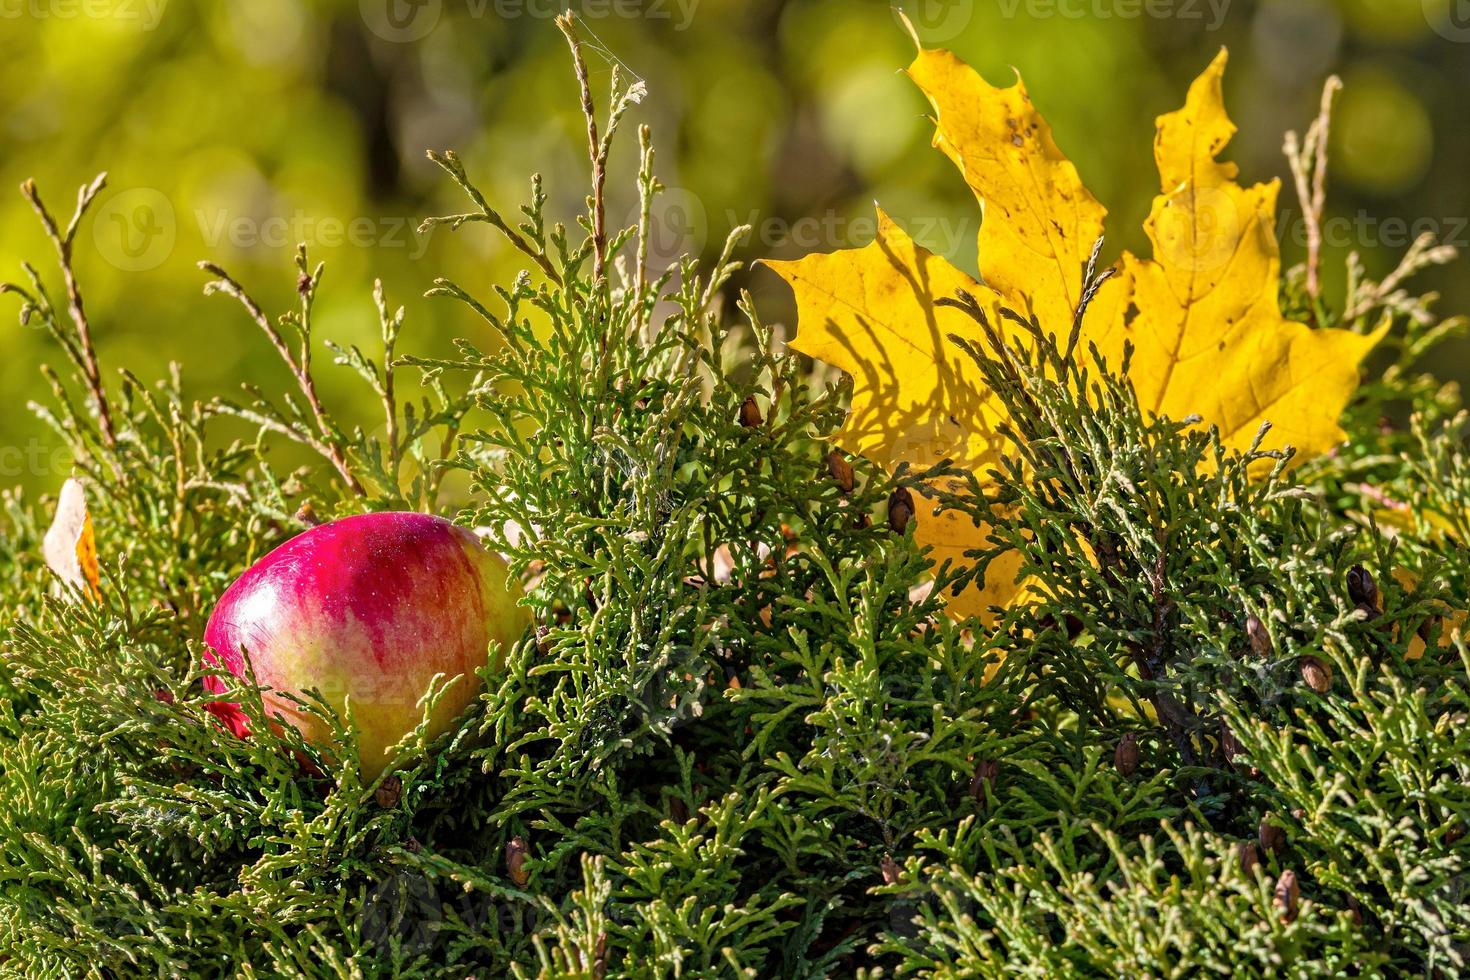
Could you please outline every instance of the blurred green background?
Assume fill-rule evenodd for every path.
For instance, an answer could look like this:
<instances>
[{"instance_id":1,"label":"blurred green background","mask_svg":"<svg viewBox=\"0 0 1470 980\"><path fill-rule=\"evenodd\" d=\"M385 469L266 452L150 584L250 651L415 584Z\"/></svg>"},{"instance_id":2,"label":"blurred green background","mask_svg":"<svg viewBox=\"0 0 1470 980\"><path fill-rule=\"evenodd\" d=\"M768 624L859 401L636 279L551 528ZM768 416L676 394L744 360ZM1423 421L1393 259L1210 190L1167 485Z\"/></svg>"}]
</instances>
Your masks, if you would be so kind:
<instances>
[{"instance_id":1,"label":"blurred green background","mask_svg":"<svg viewBox=\"0 0 1470 980\"><path fill-rule=\"evenodd\" d=\"M0 278L16 280L27 257L56 281L49 249L16 186L33 175L54 211L69 213L77 186L104 169L111 182L81 234L77 260L105 369L128 366L149 380L180 360L189 391L200 397L234 392L245 378L278 390L287 380L263 340L229 301L202 297L199 258L221 261L273 311L293 301L292 250L302 240L329 266L318 321L321 336L373 346L372 278L410 309L405 351L437 353L457 334L485 340L483 328L453 304L419 298L434 277L446 274L483 293L522 264L485 226L415 235L421 216L463 209L457 190L423 157L425 148L457 148L492 203L514 214L533 171L545 174L555 216L570 222L585 193L584 135L563 40L551 21L564 4L536 0L0 0ZM950 47L998 84L1018 69L1090 188L1111 209L1109 253L1146 246L1140 225L1158 185L1151 157L1153 116L1181 105L1186 87L1222 44L1232 49L1227 96L1241 132L1230 152L1249 180L1285 175L1281 135L1311 121L1325 76L1339 72L1346 84L1334 132L1330 269L1354 247L1382 275L1420 229L1462 246L1470 242L1470 127L1464 124L1470 72L1470 0L917 0L904 8L926 43ZM629 118L653 125L660 174L671 190L661 207L657 251L716 253L732 225L755 223L742 258L861 245L871 233L874 198L925 243L973 271L977 213L958 174L930 145L923 98L901 73L913 46L884 0L583 0L594 82L605 87L614 57L648 85L649 97ZM68 468L24 403L43 392L37 364L60 359L41 330L16 325L13 298L4 297L0 482L53 491ZM372 419L367 393L320 355L322 388L350 420ZM753 288L768 320L790 321L791 297L773 275L758 269L735 283ZM1470 284L1459 264L1430 275L1449 311L1470 310ZM611 217L632 212L632 130L614 174ZM1281 229L1287 263L1303 253L1294 195L1284 190ZM1455 357L1442 368L1452 378L1468 367Z\"/></svg>"}]
</instances>

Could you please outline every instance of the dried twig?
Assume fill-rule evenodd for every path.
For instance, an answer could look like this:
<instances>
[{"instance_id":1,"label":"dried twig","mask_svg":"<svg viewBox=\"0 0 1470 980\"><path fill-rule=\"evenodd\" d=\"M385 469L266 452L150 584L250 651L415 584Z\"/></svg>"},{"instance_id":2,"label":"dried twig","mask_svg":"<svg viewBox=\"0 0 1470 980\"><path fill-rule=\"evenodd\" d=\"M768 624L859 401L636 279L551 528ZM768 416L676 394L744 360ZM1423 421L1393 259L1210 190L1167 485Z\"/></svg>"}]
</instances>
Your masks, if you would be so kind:
<instances>
[{"instance_id":1,"label":"dried twig","mask_svg":"<svg viewBox=\"0 0 1470 980\"><path fill-rule=\"evenodd\" d=\"M582 111L586 120L589 154L592 167L592 185L591 208L594 265L593 280L602 281L605 277L606 249L605 208L606 157L598 133L596 114L587 67L581 52L582 41L576 32L574 15L569 11L555 20L568 41L580 90Z\"/></svg>"},{"instance_id":2,"label":"dried twig","mask_svg":"<svg viewBox=\"0 0 1470 980\"><path fill-rule=\"evenodd\" d=\"M381 384L375 385L383 405L386 421L386 441L388 445L390 470L397 476L402 454L399 442L398 415L395 387L395 366L394 355L397 338L401 330L405 311L401 306L390 316L381 280L375 280L373 298L379 316L384 348L384 364Z\"/></svg>"},{"instance_id":3,"label":"dried twig","mask_svg":"<svg viewBox=\"0 0 1470 980\"><path fill-rule=\"evenodd\" d=\"M639 127L640 155L640 166L638 180L640 199L637 240L635 287L641 304L642 294L647 284L648 240L650 232L652 204L658 185L653 173L654 150L652 146L651 129L646 124ZM640 308L640 323L644 315Z\"/></svg>"},{"instance_id":4,"label":"dried twig","mask_svg":"<svg viewBox=\"0 0 1470 980\"><path fill-rule=\"evenodd\" d=\"M103 173L79 190L77 206L65 231L61 231L42 201L34 181L28 180L21 185L21 192L38 215L48 238L54 246L67 293L68 311L76 331L76 344L72 344L60 332L56 331L80 368L96 409L102 438L107 447L112 448L116 443L115 428L101 375L81 292L72 265L72 252L75 236L84 213L105 185L107 176ZM31 302L45 315L49 315L49 306ZM11 285L6 291L23 292Z\"/></svg>"},{"instance_id":5,"label":"dried twig","mask_svg":"<svg viewBox=\"0 0 1470 980\"><path fill-rule=\"evenodd\" d=\"M1457 257L1458 249L1451 245L1436 245L1433 235L1426 233L1415 240L1396 268L1380 282L1374 282L1363 275L1361 261L1355 253L1350 260L1350 283L1348 306L1343 315L1343 320L1350 323L1381 307L1393 313L1401 313L1425 324L1432 322L1434 318L1424 301L1435 296L1412 298L1401 287L1406 280L1428 267L1445 264Z\"/></svg>"},{"instance_id":6,"label":"dried twig","mask_svg":"<svg viewBox=\"0 0 1470 980\"><path fill-rule=\"evenodd\" d=\"M1307 276L1307 292L1313 302L1313 318L1321 290L1320 273L1322 241L1322 223L1326 199L1326 179L1332 103L1343 84L1337 76L1331 76L1324 86L1318 118L1308 128L1304 141L1293 131L1286 134L1284 149L1290 165L1296 191L1303 207L1308 243Z\"/></svg>"}]
</instances>

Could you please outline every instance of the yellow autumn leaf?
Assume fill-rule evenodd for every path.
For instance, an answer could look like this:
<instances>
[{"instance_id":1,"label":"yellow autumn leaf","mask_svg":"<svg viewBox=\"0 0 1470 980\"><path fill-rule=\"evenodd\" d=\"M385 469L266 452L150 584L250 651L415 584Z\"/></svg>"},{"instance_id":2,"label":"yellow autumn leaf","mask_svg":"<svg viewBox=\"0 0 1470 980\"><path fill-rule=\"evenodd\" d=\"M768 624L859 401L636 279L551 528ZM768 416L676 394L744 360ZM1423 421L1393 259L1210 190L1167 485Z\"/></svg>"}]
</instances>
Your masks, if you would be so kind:
<instances>
[{"instance_id":1,"label":"yellow autumn leaf","mask_svg":"<svg viewBox=\"0 0 1470 980\"><path fill-rule=\"evenodd\" d=\"M70 477L62 486L52 524L43 538L43 556L47 564L63 583L94 599L100 598L100 577L94 531L82 483Z\"/></svg>"},{"instance_id":2,"label":"yellow autumn leaf","mask_svg":"<svg viewBox=\"0 0 1470 980\"><path fill-rule=\"evenodd\" d=\"M1284 318L1279 306L1280 264L1275 225L1279 181L1244 188L1235 182L1237 166L1216 160L1235 132L1223 105L1222 80L1228 56L1224 50L1191 87L1184 109L1159 117L1155 152L1162 188L1145 227L1155 252L1151 261L1124 254L1121 296L1111 309L1114 318L1089 334L1112 363L1120 363L1124 338L1136 346L1130 377L1144 409L1177 419L1195 413L1218 428L1223 442L1231 448L1246 449L1263 421L1272 421L1276 443L1292 445L1304 457L1322 453L1344 440L1338 417L1358 382L1359 363L1387 329L1368 336L1341 329L1316 329Z\"/></svg>"},{"instance_id":3,"label":"yellow autumn leaf","mask_svg":"<svg viewBox=\"0 0 1470 980\"><path fill-rule=\"evenodd\" d=\"M961 466L983 472L998 459L999 442L992 428L1001 416L972 359L944 338L953 333L973 334L976 326L966 314L936 302L963 289L988 298L994 295L943 259L920 247L880 209L875 240L863 248L809 256L794 262L765 261L794 286L802 330L789 344L793 349L838 367L855 378L850 412L836 440L844 448L891 468L903 461L922 468L950 458ZM920 506L915 538L931 548L934 561L962 561L979 533L971 520L952 510L933 516L932 507ZM978 613L1011 595L1017 559L1009 561L1009 572L987 576L986 590L972 589L948 600L956 614Z\"/></svg>"},{"instance_id":4,"label":"yellow autumn leaf","mask_svg":"<svg viewBox=\"0 0 1470 980\"><path fill-rule=\"evenodd\" d=\"M1466 611L1458 609L1446 609L1441 606L1441 633L1437 646L1442 650L1451 648L1456 640L1462 636L1467 619ZM1418 578L1414 573L1402 568L1395 568L1391 573L1399 586L1407 592L1411 592L1418 586ZM1428 649L1424 640L1418 633L1409 638L1405 655L1407 659L1420 659ZM1398 625L1395 625L1395 638L1397 638Z\"/></svg>"},{"instance_id":5,"label":"yellow autumn leaf","mask_svg":"<svg viewBox=\"0 0 1470 980\"><path fill-rule=\"evenodd\" d=\"M1084 268L1094 245L1102 235L1106 211L1083 185L1076 169L1055 144L1051 128L1034 107L1022 81L1003 89L992 87L975 70L948 51L921 49L907 71L934 107L935 133L933 144L952 160L981 205L984 217L978 237L979 259L984 281L1015 311L1034 316L1047 328L1064 336L1070 327L1081 294Z\"/></svg>"},{"instance_id":6,"label":"yellow autumn leaf","mask_svg":"<svg viewBox=\"0 0 1470 980\"><path fill-rule=\"evenodd\" d=\"M974 324L965 313L936 303L960 290L985 293L975 280L920 246L880 209L875 239L864 248L808 256L795 262L765 261L794 286L802 330L791 342L791 348L840 368L855 379L851 408L838 440L843 447L888 467L904 461L923 466L949 457L966 466L979 466L994 457L989 422L997 416L993 409L987 412L980 372L971 358L945 339L950 333L972 333Z\"/></svg>"},{"instance_id":7,"label":"yellow autumn leaf","mask_svg":"<svg viewBox=\"0 0 1470 980\"><path fill-rule=\"evenodd\" d=\"M985 212L979 236L980 283L914 242L880 210L878 237L867 247L768 263L794 288L800 327L792 348L835 365L854 377L852 412L837 441L889 467L904 461L921 468L947 458L983 477L1001 449L994 434L1004 412L947 335L976 336L975 324L937 301L967 289L991 312L1003 305L1036 318L1050 332L1066 336L1076 318L1089 256L1102 233L1106 210L1087 190L1021 83L997 89L947 50L920 50L908 71L935 110L935 145L954 162ZM1155 147L1162 191L1145 226L1155 252L1149 261L1126 254L1086 312L1079 351L1094 343L1111 366L1118 367L1125 341L1135 346L1130 376L1144 408L1175 418L1198 415L1234 447L1246 445L1264 419L1273 422L1276 442L1291 444L1302 457L1323 452L1343 438L1337 419L1358 381L1358 364L1379 338L1336 329L1315 329L1283 318L1278 301L1280 270L1274 223L1278 183L1240 187L1235 165L1217 160L1236 130L1226 114L1220 88L1227 55L1223 52L1191 88L1183 109L1160 117ZM987 544L988 530L951 511L937 516L921 506L915 535L938 563ZM1018 591L1019 555L993 561L984 586L949 599L950 612L963 616L1009 602Z\"/></svg>"}]
</instances>

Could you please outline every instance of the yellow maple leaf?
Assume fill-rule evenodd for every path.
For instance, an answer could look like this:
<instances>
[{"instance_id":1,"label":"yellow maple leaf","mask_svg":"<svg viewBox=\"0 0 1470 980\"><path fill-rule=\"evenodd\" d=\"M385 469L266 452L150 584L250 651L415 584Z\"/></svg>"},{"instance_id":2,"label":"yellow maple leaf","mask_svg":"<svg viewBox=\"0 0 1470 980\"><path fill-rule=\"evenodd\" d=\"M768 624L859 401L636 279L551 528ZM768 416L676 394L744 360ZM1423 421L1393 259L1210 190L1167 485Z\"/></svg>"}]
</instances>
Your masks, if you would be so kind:
<instances>
[{"instance_id":1,"label":"yellow maple leaf","mask_svg":"<svg viewBox=\"0 0 1470 980\"><path fill-rule=\"evenodd\" d=\"M794 286L802 330L789 346L839 368L855 378L851 408L838 440L846 448L883 464L934 462L950 457L970 467L993 460L993 439L987 424L997 413L987 410L983 381L973 360L945 338L953 332L971 333L974 325L965 313L936 302L961 290L986 293L975 280L920 246L880 209L875 239L866 247L827 254L815 253L797 261L764 261Z\"/></svg>"},{"instance_id":2,"label":"yellow maple leaf","mask_svg":"<svg viewBox=\"0 0 1470 980\"><path fill-rule=\"evenodd\" d=\"M1106 210L1087 190L1021 83L998 89L948 51L921 49L907 71L935 109L935 143L956 165L985 211L978 242L983 285L917 244L880 210L876 241L865 247L770 264L795 290L800 328L791 348L832 364L854 377L852 412L837 439L843 447L891 467L902 461L923 468L947 458L983 477L1002 449L994 432L1005 415L972 363L946 338L952 333L975 337L975 323L936 302L967 289L991 312L1003 305L1036 318L1047 331L1066 336L1077 315L1088 260L1102 233ZM1220 83L1227 57L1223 51L1191 88L1184 108L1159 118L1155 146L1162 191L1145 226L1155 251L1151 261L1125 254L1115 277L1086 310L1080 350L1092 342L1115 369L1126 341L1135 347L1130 376L1144 408L1176 418L1199 414L1230 446L1243 447L1268 417L1280 442L1293 445L1301 457L1323 452L1343 438L1337 419L1357 382L1359 363L1381 336L1310 327L1284 319L1279 308L1279 253L1273 230L1278 183L1239 187L1236 166L1216 159L1236 131L1224 110ZM988 530L957 513L921 508L915 536L938 562L986 545ZM948 601L954 615L982 613L1015 597L1020 556L1005 555L990 564L984 589L972 588ZM1007 331L1009 322L993 316L992 323Z\"/></svg>"},{"instance_id":3,"label":"yellow maple leaf","mask_svg":"<svg viewBox=\"0 0 1470 980\"><path fill-rule=\"evenodd\" d=\"M946 338L953 333L973 334L976 325L965 313L936 303L962 289L998 301L998 297L939 257L920 247L880 209L875 240L863 248L826 254L816 253L792 262L765 260L795 288L801 332L789 346L840 368L854 378L851 408L837 440L843 447L890 468L904 461L923 468L947 459L982 473L998 460L999 439L992 428L1002 415L972 359ZM977 527L955 510L932 515L933 507L921 507L915 534L938 564L948 558L960 562L977 540ZM998 564L984 586L948 599L956 615L980 612L1010 597L1019 560L1008 557L1006 572Z\"/></svg>"},{"instance_id":4,"label":"yellow maple leaf","mask_svg":"<svg viewBox=\"0 0 1470 980\"><path fill-rule=\"evenodd\" d=\"M1084 186L1076 169L1056 145L1049 125L1035 109L1022 81L1003 89L991 86L975 70L945 49L921 49L907 71L935 109L935 145L954 162L985 213L978 238L979 260L985 283L1014 310L1031 316L1056 333L1067 334L1081 294L1083 271L1095 242L1102 236L1106 211Z\"/></svg>"},{"instance_id":5,"label":"yellow maple leaf","mask_svg":"<svg viewBox=\"0 0 1470 980\"><path fill-rule=\"evenodd\" d=\"M1387 329L1367 336L1344 329L1314 329L1283 317L1279 304L1280 260L1274 225L1279 181L1244 188L1236 183L1237 166L1215 159L1236 132L1223 105L1222 80L1228 56L1224 50L1191 87L1184 109L1159 117L1155 153L1162 186L1145 226L1154 248L1154 260L1123 255L1123 279L1112 321L1090 335L1114 364L1120 363L1122 340L1131 339L1136 347L1130 376L1143 408L1177 419L1195 413L1217 427L1225 445L1243 450L1265 420L1272 421L1276 440L1293 445L1302 456L1320 454L1344 439L1338 417L1358 382L1359 363Z\"/></svg>"}]
</instances>

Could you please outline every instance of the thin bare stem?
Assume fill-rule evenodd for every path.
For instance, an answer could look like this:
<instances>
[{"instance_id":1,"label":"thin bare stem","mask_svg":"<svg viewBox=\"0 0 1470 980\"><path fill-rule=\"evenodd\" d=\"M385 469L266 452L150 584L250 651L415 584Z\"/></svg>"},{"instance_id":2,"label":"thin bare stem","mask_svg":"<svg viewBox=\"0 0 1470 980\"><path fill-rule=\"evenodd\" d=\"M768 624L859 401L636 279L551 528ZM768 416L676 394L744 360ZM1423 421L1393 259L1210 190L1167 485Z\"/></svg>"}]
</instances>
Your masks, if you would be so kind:
<instances>
[{"instance_id":1,"label":"thin bare stem","mask_svg":"<svg viewBox=\"0 0 1470 980\"><path fill-rule=\"evenodd\" d=\"M83 375L96 408L101 435L106 446L112 449L116 444L115 429L104 387L81 292L72 265L72 252L75 235L84 213L105 185L106 177L105 172L79 190L77 206L65 232L61 232L42 200L34 181L28 180L21 185L21 191L39 217L45 232L55 248L67 293L68 310L76 331Z\"/></svg>"},{"instance_id":2,"label":"thin bare stem","mask_svg":"<svg viewBox=\"0 0 1470 980\"><path fill-rule=\"evenodd\" d=\"M1284 149L1289 161L1297 194L1302 205L1306 227L1308 252L1306 290L1313 303L1313 317L1321 292L1320 274L1322 243L1322 224L1326 201L1326 181L1328 162L1328 146L1333 101L1342 84L1338 76L1331 76L1324 86L1318 118L1310 126L1303 141L1293 131L1286 135Z\"/></svg>"},{"instance_id":3,"label":"thin bare stem","mask_svg":"<svg viewBox=\"0 0 1470 980\"><path fill-rule=\"evenodd\" d=\"M589 158L592 165L592 183L591 210L593 239L594 279L600 281L605 280L606 248L605 207L606 157L601 150L595 109L587 66L581 52L582 42L575 29L575 18L570 10L557 18L556 22L568 41L580 90L582 110L586 120Z\"/></svg>"},{"instance_id":4,"label":"thin bare stem","mask_svg":"<svg viewBox=\"0 0 1470 980\"><path fill-rule=\"evenodd\" d=\"M1325 210L1328 149L1333 98L1343 85L1337 76L1333 76L1325 84L1313 147L1315 154L1315 163L1312 204L1313 213L1317 216L1317 231L1315 261L1309 266L1308 285L1309 294L1315 299L1320 295L1320 286L1321 218Z\"/></svg>"},{"instance_id":5,"label":"thin bare stem","mask_svg":"<svg viewBox=\"0 0 1470 980\"><path fill-rule=\"evenodd\" d=\"M386 420L386 440L388 444L390 470L397 480L401 456L398 428L398 412L396 404L394 354L397 337L403 320L404 312L402 306L391 316L388 310L381 280L375 280L373 297L380 319L384 349L384 371L380 394Z\"/></svg>"},{"instance_id":6,"label":"thin bare stem","mask_svg":"<svg viewBox=\"0 0 1470 980\"><path fill-rule=\"evenodd\" d=\"M642 294L647 284L648 242L650 229L653 198L657 188L653 170L654 151L652 145L650 126L646 124L639 127L640 154L640 167L638 180L640 195L640 204L637 239L635 286L639 303L642 304Z\"/></svg>"}]
</instances>

